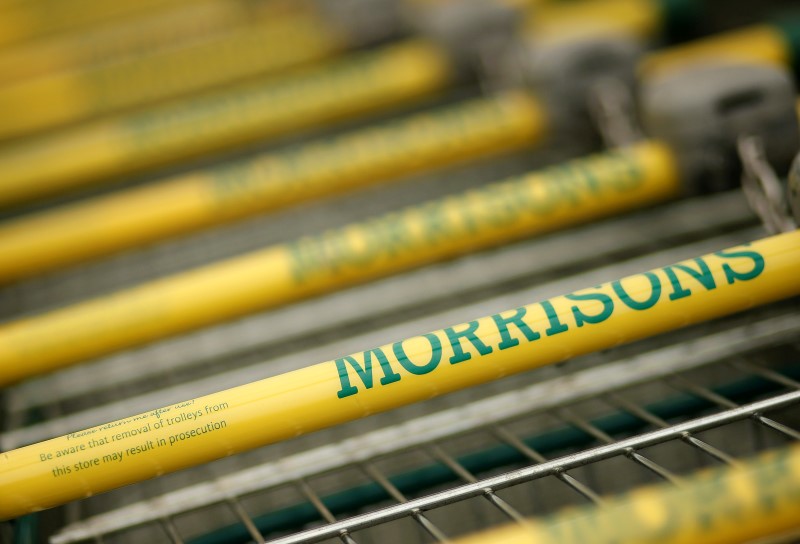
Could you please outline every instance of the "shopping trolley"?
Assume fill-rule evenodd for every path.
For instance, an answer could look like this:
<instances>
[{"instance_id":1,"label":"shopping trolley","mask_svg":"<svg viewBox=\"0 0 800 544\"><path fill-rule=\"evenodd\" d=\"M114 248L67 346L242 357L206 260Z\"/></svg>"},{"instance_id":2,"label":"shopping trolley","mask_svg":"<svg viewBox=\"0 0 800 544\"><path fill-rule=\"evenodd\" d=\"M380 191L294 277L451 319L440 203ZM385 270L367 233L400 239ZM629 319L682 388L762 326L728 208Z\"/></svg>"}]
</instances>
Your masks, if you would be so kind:
<instances>
[{"instance_id":1,"label":"shopping trolley","mask_svg":"<svg viewBox=\"0 0 800 544\"><path fill-rule=\"evenodd\" d=\"M15 520L3 527L2 538L31 539L36 531L53 542L109 541L220 542L275 540L279 542L383 542L448 541L488 526L554 512L575 502L607 503L611 494L662 480L681 486L690 471L713 464L736 466L755 452L788 444L797 438L797 312L796 297L621 347L606 333L608 349L510 377L498 373L490 383L342 425ZM776 149L768 140L738 139L749 197L731 191L679 200L451 260L109 356L11 387L4 392L5 425L1 448L12 456L16 448L70 432L91 444L81 430L302 367L337 356L359 394L391 386L391 372L373 377L372 387L344 357L483 315L513 316L506 311L533 300L542 300L749 242L766 235L746 201L757 209L770 229L786 231L789 219L769 174L762 169ZM272 215L8 287L4 294L10 320L43 310L276 241L340 225L401 204L426 203L430 197L531 169L531 157L529 153L305 206L304 210ZM658 107L649 110L662 139L678 150L689 135L662 121L672 104L654 99ZM460 337L474 364L483 353L466 329L451 328L452 336ZM198 409L219 412L229 408L222 399ZM563 358L578 350L566 342L557 344ZM768 117L776 135L790 130ZM354 396L340 380L341 401ZM733 171L722 171L723 183L732 184ZM709 500L708 519L721 515ZM598 316L584 313L586 330ZM519 328L515 339L525 341L525 330ZM730 274L748 274L737 266Z\"/></svg>"}]
</instances>

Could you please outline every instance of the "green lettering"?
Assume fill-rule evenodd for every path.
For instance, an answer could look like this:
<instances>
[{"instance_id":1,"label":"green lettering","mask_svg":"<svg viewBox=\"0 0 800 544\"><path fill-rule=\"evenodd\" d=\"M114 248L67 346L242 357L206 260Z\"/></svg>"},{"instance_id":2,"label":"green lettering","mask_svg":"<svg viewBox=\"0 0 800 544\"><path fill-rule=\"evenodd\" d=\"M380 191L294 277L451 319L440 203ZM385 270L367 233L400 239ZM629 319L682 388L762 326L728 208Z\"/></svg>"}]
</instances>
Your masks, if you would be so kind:
<instances>
[{"instance_id":1,"label":"green lettering","mask_svg":"<svg viewBox=\"0 0 800 544\"><path fill-rule=\"evenodd\" d=\"M579 193L585 191L590 194L596 195L599 191L599 182L593 170L589 168L586 161L577 161L572 164L574 174L571 180L576 189Z\"/></svg>"},{"instance_id":2,"label":"green lettering","mask_svg":"<svg viewBox=\"0 0 800 544\"><path fill-rule=\"evenodd\" d=\"M527 311L526 307L520 307L515 310L513 315L509 317L503 317L499 313L491 316L495 323L500 334L501 341L498 345L498 350L504 350L519 345L519 340L511 336L508 327L509 324L513 324L522 332L526 339L530 342L537 340L542 336L539 333L534 331L521 319L526 315Z\"/></svg>"},{"instance_id":3,"label":"green lettering","mask_svg":"<svg viewBox=\"0 0 800 544\"><path fill-rule=\"evenodd\" d=\"M704 476L704 481L699 485L693 487L694 492L687 497L688 504L684 504L686 509L694 514L696 521L701 529L708 532L712 531L717 524L724 523L723 519L733 522L740 516L741 505L732 497L736 497L728 488L724 470L714 470Z\"/></svg>"},{"instance_id":4,"label":"green lettering","mask_svg":"<svg viewBox=\"0 0 800 544\"><path fill-rule=\"evenodd\" d=\"M574 205L580 204L581 198L581 194L587 187L593 189L596 181L594 177L587 177L586 172L578 162L565 164L561 166L554 172L557 180L553 188L560 193L558 199L563 203L568 203Z\"/></svg>"},{"instance_id":5,"label":"green lettering","mask_svg":"<svg viewBox=\"0 0 800 544\"><path fill-rule=\"evenodd\" d=\"M539 216L544 216L553 212L557 203L557 199L555 195L560 181L557 171L551 169L545 172L540 181L536 180L535 175L526 177L527 181L537 181L535 186L541 188L539 191L532 191L530 185L528 188L529 198L525 201L533 214Z\"/></svg>"},{"instance_id":6,"label":"green lettering","mask_svg":"<svg viewBox=\"0 0 800 544\"><path fill-rule=\"evenodd\" d=\"M669 300L676 300L690 296L692 291L682 286L677 276L676 269L684 272L696 280L704 287L708 290L712 290L716 288L716 284L712 273L709 267L702 258L696 258L692 260L697 264L699 271L695 270L684 264L677 264L665 267L664 270L674 291L669 295Z\"/></svg>"},{"instance_id":7,"label":"green lettering","mask_svg":"<svg viewBox=\"0 0 800 544\"><path fill-rule=\"evenodd\" d=\"M485 345L481 339L475 334L479 326L478 321L470 321L467 325L466 329L462 331L455 331L454 327L447 327L444 331L448 339L453 350L454 354L448 361L452 364L459 363L471 359L472 353L465 353L461 345L461 339L463 338L469 341L477 350L480 355L486 355L492 352L492 348Z\"/></svg>"},{"instance_id":8,"label":"green lettering","mask_svg":"<svg viewBox=\"0 0 800 544\"><path fill-rule=\"evenodd\" d=\"M348 236L348 232L344 230L338 230L327 233L325 241L326 243L326 254L330 255L329 262L332 267L336 270L346 266L353 267L363 267L368 266L376 257L372 242L367 238L362 236L363 247L359 247L353 242L359 238L357 237ZM370 229L358 225L357 230L366 233L370 232Z\"/></svg>"},{"instance_id":9,"label":"green lettering","mask_svg":"<svg viewBox=\"0 0 800 544\"><path fill-rule=\"evenodd\" d=\"M770 454L770 458L761 463L757 470L753 471L752 477L760 508L767 513L772 513L780 506L781 502L788 502L796 504L800 501L800 494L797 474L791 470L790 462L791 458L791 448L781 448Z\"/></svg>"},{"instance_id":10,"label":"green lettering","mask_svg":"<svg viewBox=\"0 0 800 544\"><path fill-rule=\"evenodd\" d=\"M722 269L726 277L728 284L732 284L736 281L747 281L755 278L761 274L765 267L765 261L762 255L752 250L731 250L716 251L715 255L724 259L742 258L752 260L752 268L747 271L736 271L727 263L722 263Z\"/></svg>"},{"instance_id":11,"label":"green lettering","mask_svg":"<svg viewBox=\"0 0 800 544\"><path fill-rule=\"evenodd\" d=\"M483 200L483 208L486 215L485 220L488 225L497 228L507 227L515 222L518 217L518 213L517 204L514 200L508 182L489 185L482 190Z\"/></svg>"},{"instance_id":12,"label":"green lettering","mask_svg":"<svg viewBox=\"0 0 800 544\"><path fill-rule=\"evenodd\" d=\"M564 332L568 330L568 326L561 322L559 317L555 309L550 301L539 302L544 310L550 324L549 328L544 331L547 336L552 336Z\"/></svg>"},{"instance_id":13,"label":"green lettering","mask_svg":"<svg viewBox=\"0 0 800 544\"><path fill-rule=\"evenodd\" d=\"M661 284L658 276L651 272L645 272L643 275L649 280L651 292L649 297L643 301L636 301L629 295L619 280L612 282L612 286L615 292L622 302L630 308L636 310L646 310L654 306L659 300L661 293Z\"/></svg>"},{"instance_id":14,"label":"green lettering","mask_svg":"<svg viewBox=\"0 0 800 544\"><path fill-rule=\"evenodd\" d=\"M584 312L577 306L572 306L571 308L575 321L577 327L582 327L585 323L594 324L600 323L608 319L612 314L614 306L613 300L610 296L600 292L593 293L593 292L585 293L576 292L565 296L567 299L580 302L583 301L590 301L599 302L603 307L599 313L595 314L588 314Z\"/></svg>"},{"instance_id":15,"label":"green lettering","mask_svg":"<svg viewBox=\"0 0 800 544\"><path fill-rule=\"evenodd\" d=\"M247 193L249 190L249 182L248 169L246 164L237 165L221 167L213 169L210 177L215 196L215 198L225 203L236 198L240 198L242 193Z\"/></svg>"},{"instance_id":16,"label":"green lettering","mask_svg":"<svg viewBox=\"0 0 800 544\"><path fill-rule=\"evenodd\" d=\"M619 150L615 150L608 153L610 167L614 169L612 176L614 187L617 191L629 191L641 185L644 180L641 165L632 158L629 153Z\"/></svg>"},{"instance_id":17,"label":"green lettering","mask_svg":"<svg viewBox=\"0 0 800 544\"><path fill-rule=\"evenodd\" d=\"M425 364L419 365L411 361L407 355L403 347L403 341L395 342L392 347L395 355L402 366L409 372L416 375L423 375L432 371L437 367L441 360L442 354L442 347L441 342L435 334L431 333L427 333L421 336L427 339L431 347L431 356L429 361Z\"/></svg>"},{"instance_id":18,"label":"green lettering","mask_svg":"<svg viewBox=\"0 0 800 544\"><path fill-rule=\"evenodd\" d=\"M385 251L388 256L395 256L411 246L411 242L404 215L399 213L393 213L382 218L377 226L381 233L381 237Z\"/></svg>"},{"instance_id":19,"label":"green lettering","mask_svg":"<svg viewBox=\"0 0 800 544\"><path fill-rule=\"evenodd\" d=\"M460 198L459 199L461 205L457 208L459 216L464 228L468 234L475 234L478 230L478 226L475 217L473 216L474 210L472 203L476 201L481 202L481 194L477 191L470 191Z\"/></svg>"},{"instance_id":20,"label":"green lettering","mask_svg":"<svg viewBox=\"0 0 800 544\"><path fill-rule=\"evenodd\" d=\"M380 348L376 348L363 352L364 363L363 367L359 365L357 360L351 356L347 356L335 360L340 382L341 389L337 393L338 398L344 398L357 393L358 389L351 384L348 371L345 363L349 364L359 378L366 389L373 388L373 378L372 355L374 354L380 365L383 375L380 381L380 385L387 385L399 381L402 377L393 370L386 356Z\"/></svg>"},{"instance_id":21,"label":"green lettering","mask_svg":"<svg viewBox=\"0 0 800 544\"><path fill-rule=\"evenodd\" d=\"M289 243L285 246L290 258L290 266L292 276L295 282L300 283L304 281L314 273L315 269L319 269L325 261L322 249L316 238L308 237Z\"/></svg>"},{"instance_id":22,"label":"green lettering","mask_svg":"<svg viewBox=\"0 0 800 544\"><path fill-rule=\"evenodd\" d=\"M419 208L419 215L423 223L425 238L428 243L436 243L443 239L447 239L450 234L450 223L445 212L445 202L441 200L437 200L428 203Z\"/></svg>"}]
</instances>

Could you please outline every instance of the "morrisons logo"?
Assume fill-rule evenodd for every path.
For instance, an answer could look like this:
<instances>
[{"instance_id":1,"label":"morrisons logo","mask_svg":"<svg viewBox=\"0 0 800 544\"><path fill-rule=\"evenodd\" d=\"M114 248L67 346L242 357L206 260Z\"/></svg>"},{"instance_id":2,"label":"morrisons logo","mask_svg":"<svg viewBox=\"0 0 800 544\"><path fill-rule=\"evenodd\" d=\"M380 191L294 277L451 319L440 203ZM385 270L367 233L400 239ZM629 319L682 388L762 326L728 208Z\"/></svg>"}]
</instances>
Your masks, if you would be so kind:
<instances>
[{"instance_id":1,"label":"morrisons logo","mask_svg":"<svg viewBox=\"0 0 800 544\"><path fill-rule=\"evenodd\" d=\"M762 273L765 267L764 256L742 245L741 247L715 253L712 257L698 258L570 294L519 308L424 335L335 360L340 386L337 397L346 398L377 386L389 386L411 375L423 375L433 372L442 364L456 365L527 343L536 342L543 338L567 333L571 330L603 323L622 311L646 312L656 307L691 297L698 292L713 291L721 281L729 285L754 279Z\"/></svg>"}]
</instances>

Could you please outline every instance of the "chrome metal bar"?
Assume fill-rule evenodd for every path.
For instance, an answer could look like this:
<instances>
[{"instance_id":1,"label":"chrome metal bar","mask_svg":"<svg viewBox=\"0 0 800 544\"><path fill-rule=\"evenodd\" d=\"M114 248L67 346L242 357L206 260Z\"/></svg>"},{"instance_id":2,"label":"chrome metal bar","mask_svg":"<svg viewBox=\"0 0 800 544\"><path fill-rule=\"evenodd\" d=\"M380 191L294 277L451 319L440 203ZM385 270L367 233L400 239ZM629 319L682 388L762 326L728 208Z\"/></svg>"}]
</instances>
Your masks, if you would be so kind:
<instances>
[{"instance_id":1,"label":"chrome metal bar","mask_svg":"<svg viewBox=\"0 0 800 544\"><path fill-rule=\"evenodd\" d=\"M586 420L577 416L570 409L563 409L558 412L564 420L582 430L602 443L610 444L615 441L612 437ZM673 474L667 469L661 466L634 450L630 450L625 454L629 459L651 471L661 478L670 482L674 483L678 480L677 476Z\"/></svg>"},{"instance_id":2,"label":"chrome metal bar","mask_svg":"<svg viewBox=\"0 0 800 544\"><path fill-rule=\"evenodd\" d=\"M771 369L768 369L740 358L729 363L732 366L746 372L752 373L792 389L800 390L800 382L792 379Z\"/></svg>"},{"instance_id":3,"label":"chrome metal bar","mask_svg":"<svg viewBox=\"0 0 800 544\"><path fill-rule=\"evenodd\" d=\"M567 473L563 470L557 470L554 475L561 480L583 497L595 504L602 505L604 501L599 495L586 485Z\"/></svg>"},{"instance_id":4,"label":"chrome metal bar","mask_svg":"<svg viewBox=\"0 0 800 544\"><path fill-rule=\"evenodd\" d=\"M671 483L674 485L682 485L682 479L664 467L639 453L634 450L630 450L626 455L658 476L662 479Z\"/></svg>"},{"instance_id":5,"label":"chrome metal bar","mask_svg":"<svg viewBox=\"0 0 800 544\"><path fill-rule=\"evenodd\" d=\"M412 517L420 523L428 534L434 537L437 541L446 543L446 544L452 541L426 517L419 508L412 511Z\"/></svg>"},{"instance_id":6,"label":"chrome metal bar","mask_svg":"<svg viewBox=\"0 0 800 544\"><path fill-rule=\"evenodd\" d=\"M381 472L373 464L363 464L362 469L373 479L396 500L400 503L406 503L407 499L403 493ZM448 538L443 531L430 521L421 511L418 510L412 513L413 519L438 542L449 542Z\"/></svg>"},{"instance_id":7,"label":"chrome metal bar","mask_svg":"<svg viewBox=\"0 0 800 544\"><path fill-rule=\"evenodd\" d=\"M159 520L163 528L172 542L175 544L183 544L183 540L180 536L174 524L170 518L164 517Z\"/></svg>"},{"instance_id":8,"label":"chrome metal bar","mask_svg":"<svg viewBox=\"0 0 800 544\"><path fill-rule=\"evenodd\" d=\"M470 483L474 483L479 480L455 459L444 451L439 445L433 444L427 448L434 457L442 462L463 480ZM502 512L505 516L514 521L523 522L525 517L504 500L497 496L491 488L485 488L483 495L488 501Z\"/></svg>"},{"instance_id":9,"label":"chrome metal bar","mask_svg":"<svg viewBox=\"0 0 800 544\"><path fill-rule=\"evenodd\" d=\"M506 442L522 453L527 457L537 463L543 463L548 462L546 458L538 452L526 444L504 426L500 425L493 429L498 438ZM580 495L585 498L595 503L599 503L603 500L589 488L563 471L558 471L553 475L558 479Z\"/></svg>"},{"instance_id":10,"label":"chrome metal bar","mask_svg":"<svg viewBox=\"0 0 800 544\"><path fill-rule=\"evenodd\" d=\"M238 499L234 497L230 497L227 502L228 504L237 516L242 522L255 542L259 544L263 544L265 540L263 536L256 526L251 518L245 510Z\"/></svg>"},{"instance_id":11,"label":"chrome metal bar","mask_svg":"<svg viewBox=\"0 0 800 544\"><path fill-rule=\"evenodd\" d=\"M732 408L739 405L715 393L707 388L691 382L683 378L675 376L672 380L677 380L681 387L695 395L710 401L724 408ZM753 420L777 431L795 440L800 440L800 433L783 424L777 422L760 414L754 414L752 417Z\"/></svg>"},{"instance_id":12,"label":"chrome metal bar","mask_svg":"<svg viewBox=\"0 0 800 544\"><path fill-rule=\"evenodd\" d=\"M315 542L337 535L340 530L355 531L388 521L408 516L413 509L428 510L479 495L488 487L497 490L600 460L624 454L630 448L640 448L683 437L687 433L697 432L747 418L754 413L788 406L800 403L800 392L793 392L689 421L610 444L586 450L544 463L528 467L410 501L405 504L390 507L358 516L324 527L302 532L275 540L272 544L297 544Z\"/></svg>"},{"instance_id":13,"label":"chrome metal bar","mask_svg":"<svg viewBox=\"0 0 800 544\"><path fill-rule=\"evenodd\" d=\"M719 461L730 466L735 466L739 464L734 458L721 450L711 445L704 441L697 438L690 433L686 433L680 438L685 442L704 452Z\"/></svg>"},{"instance_id":14,"label":"chrome metal bar","mask_svg":"<svg viewBox=\"0 0 800 544\"><path fill-rule=\"evenodd\" d=\"M313 505L327 523L331 524L336 522L336 518L325 505L320 498L307 482L303 479L299 479L296 483L302 493ZM356 544L356 543L345 529L336 535L344 544Z\"/></svg>"},{"instance_id":15,"label":"chrome metal bar","mask_svg":"<svg viewBox=\"0 0 800 544\"><path fill-rule=\"evenodd\" d=\"M667 383L671 384L677 389L687 391L694 395L726 409L735 408L737 404L708 389L690 381L684 377L679 375L675 375L667 379Z\"/></svg>"},{"instance_id":16,"label":"chrome metal bar","mask_svg":"<svg viewBox=\"0 0 800 544\"><path fill-rule=\"evenodd\" d=\"M336 519L324 504L319 497L305 480L298 480L297 485L301 491L301 492L314 506L323 518L323 519L329 523L334 523Z\"/></svg>"},{"instance_id":17,"label":"chrome metal bar","mask_svg":"<svg viewBox=\"0 0 800 544\"><path fill-rule=\"evenodd\" d=\"M753 418L764 425L770 428L795 440L800 440L800 432L797 431L785 425L760 415L761 414L754 414Z\"/></svg>"},{"instance_id":18,"label":"chrome metal bar","mask_svg":"<svg viewBox=\"0 0 800 544\"><path fill-rule=\"evenodd\" d=\"M718 460L729 465L735 465L736 461L731 457L720 450L695 437L689 432L681 434L680 439L691 446L700 450ZM665 429L670 427L669 423L639 406L629 403L621 407L633 415L655 426Z\"/></svg>"}]
</instances>

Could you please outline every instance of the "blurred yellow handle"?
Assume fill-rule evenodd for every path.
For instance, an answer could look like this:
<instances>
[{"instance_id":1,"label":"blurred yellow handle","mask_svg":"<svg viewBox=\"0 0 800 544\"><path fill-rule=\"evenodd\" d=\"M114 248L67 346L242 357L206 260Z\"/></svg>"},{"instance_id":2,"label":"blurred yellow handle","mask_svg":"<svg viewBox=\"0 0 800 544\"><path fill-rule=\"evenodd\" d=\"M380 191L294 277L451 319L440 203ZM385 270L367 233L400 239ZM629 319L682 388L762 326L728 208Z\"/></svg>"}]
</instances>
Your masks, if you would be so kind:
<instances>
[{"instance_id":1,"label":"blurred yellow handle","mask_svg":"<svg viewBox=\"0 0 800 544\"><path fill-rule=\"evenodd\" d=\"M668 199L679 194L680 187L673 155L664 145L647 142L631 149L607 153L461 194L270 248L170 277L45 314L0 325L0 385L67 366L119 350L308 297L538 233L551 231ZM178 214L182 200L174 200Z\"/></svg>"},{"instance_id":2,"label":"blurred yellow handle","mask_svg":"<svg viewBox=\"0 0 800 544\"><path fill-rule=\"evenodd\" d=\"M409 117L380 126L354 131L331 140L313 142L282 153L267 154L229 166L212 168L139 188L119 192L0 224L0 255L5 256L0 271L0 283L38 273L255 214L417 172L514 150L537 143L545 133L543 115L537 100L522 93L512 93L493 98L472 100Z\"/></svg>"}]
</instances>

